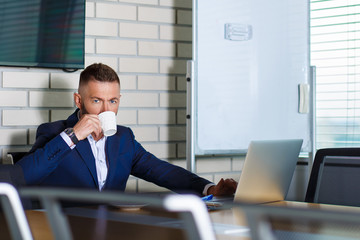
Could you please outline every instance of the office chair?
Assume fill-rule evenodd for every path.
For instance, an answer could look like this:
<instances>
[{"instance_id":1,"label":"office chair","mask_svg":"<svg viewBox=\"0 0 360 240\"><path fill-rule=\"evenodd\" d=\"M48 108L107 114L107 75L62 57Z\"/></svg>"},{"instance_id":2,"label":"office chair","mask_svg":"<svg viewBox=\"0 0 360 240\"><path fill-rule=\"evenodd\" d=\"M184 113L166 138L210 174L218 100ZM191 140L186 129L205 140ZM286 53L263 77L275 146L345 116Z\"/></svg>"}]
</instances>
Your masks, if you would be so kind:
<instances>
[{"instance_id":1,"label":"office chair","mask_svg":"<svg viewBox=\"0 0 360 240\"><path fill-rule=\"evenodd\" d=\"M26 186L26 184L24 176L23 171L20 165L2 164L0 164L0 183L6 183L10 184L18 190L20 188ZM31 209L33 208L33 204L29 199L23 198L21 198L24 209Z\"/></svg>"},{"instance_id":2,"label":"office chair","mask_svg":"<svg viewBox=\"0 0 360 240\"><path fill-rule=\"evenodd\" d=\"M16 165L4 164L0 164L0 182L4 182L12 184L15 188L17 188L25 185L25 181L23 171L21 167L22 166Z\"/></svg>"},{"instance_id":3,"label":"office chair","mask_svg":"<svg viewBox=\"0 0 360 240\"><path fill-rule=\"evenodd\" d=\"M46 211L47 216L54 235L55 239L73 239L71 229L66 214L67 211L73 211L74 209L65 210L61 207L60 200L68 200L81 202L109 204L117 202L145 203L150 206L162 209L171 212L186 213L190 213L191 217L186 214L180 214L184 227L185 232L188 240L215 240L215 234L212 227L210 218L205 204L200 198L192 195L185 195L171 194L160 197L148 196L111 191L107 192L105 191L101 192L84 189L46 188L24 188L20 190L20 195L40 199L42 205ZM167 227L163 220L160 223L156 221L156 217L152 219L147 218L146 216L142 215L134 221L132 217L120 217L121 214L127 214L120 212L114 212L110 215L119 222L123 222L147 225L152 226L158 226ZM173 218L168 226L172 228ZM141 221L144 217L146 221Z\"/></svg>"},{"instance_id":4,"label":"office chair","mask_svg":"<svg viewBox=\"0 0 360 240\"><path fill-rule=\"evenodd\" d=\"M0 196L1 204L3 208L1 209L4 211L5 215L11 235L13 239L18 239L31 240L33 239L28 222L17 191L11 184L2 182L0 185Z\"/></svg>"},{"instance_id":5,"label":"office chair","mask_svg":"<svg viewBox=\"0 0 360 240\"><path fill-rule=\"evenodd\" d=\"M17 162L29 152L8 152L8 156L10 159L11 164L15 164Z\"/></svg>"},{"instance_id":6,"label":"office chair","mask_svg":"<svg viewBox=\"0 0 360 240\"><path fill-rule=\"evenodd\" d=\"M360 206L360 148L328 148L324 149L319 149L316 153L309 181L305 199L305 202L321 203L354 206Z\"/></svg>"}]
</instances>

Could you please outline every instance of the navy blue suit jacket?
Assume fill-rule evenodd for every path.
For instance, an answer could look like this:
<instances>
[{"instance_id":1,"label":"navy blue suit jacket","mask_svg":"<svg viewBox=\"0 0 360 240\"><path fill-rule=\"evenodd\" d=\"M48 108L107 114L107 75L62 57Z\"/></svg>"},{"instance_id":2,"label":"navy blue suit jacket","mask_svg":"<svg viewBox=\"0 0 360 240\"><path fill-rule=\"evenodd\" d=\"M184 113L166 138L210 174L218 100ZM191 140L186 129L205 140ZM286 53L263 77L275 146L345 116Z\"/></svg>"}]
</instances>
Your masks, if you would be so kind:
<instances>
[{"instance_id":1,"label":"navy blue suit jacket","mask_svg":"<svg viewBox=\"0 0 360 240\"><path fill-rule=\"evenodd\" d=\"M98 189L98 183L94 157L89 143L87 139L80 141L74 149L70 149L60 135L63 130L69 127L73 127L78 120L76 111L68 119L40 125L37 131L36 141L28 155L24 157L17 163L22 167L27 185L53 186L79 188L87 188ZM107 138L105 149L108 162L108 175L103 190L124 190L130 174L148 181L177 192L194 192L201 194L206 184L210 182L186 170L159 159L144 149L135 139L131 129L123 126L117 126L117 133Z\"/></svg>"}]
</instances>

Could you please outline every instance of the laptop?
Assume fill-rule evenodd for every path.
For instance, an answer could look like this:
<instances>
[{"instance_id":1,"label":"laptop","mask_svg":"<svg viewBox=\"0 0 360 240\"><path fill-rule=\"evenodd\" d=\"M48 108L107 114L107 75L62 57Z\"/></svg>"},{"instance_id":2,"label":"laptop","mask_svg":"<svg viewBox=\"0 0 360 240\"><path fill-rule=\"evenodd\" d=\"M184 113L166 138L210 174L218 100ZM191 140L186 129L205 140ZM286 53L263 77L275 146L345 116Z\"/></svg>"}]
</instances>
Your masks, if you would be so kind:
<instances>
[{"instance_id":1,"label":"laptop","mask_svg":"<svg viewBox=\"0 0 360 240\"><path fill-rule=\"evenodd\" d=\"M288 139L286 140L276 140L252 141L249 146L241 176L234 197L234 201L257 203L273 202L274 201L284 200L287 194L299 156L303 140L299 139Z\"/></svg>"},{"instance_id":2,"label":"laptop","mask_svg":"<svg viewBox=\"0 0 360 240\"><path fill-rule=\"evenodd\" d=\"M295 169L299 156L303 140L301 139L287 139L285 140L271 140L253 141L250 143L243 168L233 200L233 201L255 203L264 203L284 200L287 194ZM221 202L223 199L214 197L213 202Z\"/></svg>"}]
</instances>

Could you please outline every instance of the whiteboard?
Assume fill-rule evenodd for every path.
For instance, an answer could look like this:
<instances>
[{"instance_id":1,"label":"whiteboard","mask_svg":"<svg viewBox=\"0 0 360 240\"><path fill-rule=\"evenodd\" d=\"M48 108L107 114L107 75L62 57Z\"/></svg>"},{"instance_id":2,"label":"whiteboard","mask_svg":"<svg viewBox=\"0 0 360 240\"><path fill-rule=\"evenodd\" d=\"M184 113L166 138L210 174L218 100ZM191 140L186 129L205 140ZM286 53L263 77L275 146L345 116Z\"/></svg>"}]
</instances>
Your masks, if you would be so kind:
<instances>
[{"instance_id":1,"label":"whiteboard","mask_svg":"<svg viewBox=\"0 0 360 240\"><path fill-rule=\"evenodd\" d=\"M283 139L290 138L300 138L304 140L303 151L311 151L310 123L312 118L311 110L309 114L299 113L299 84L310 84L309 47L309 16L308 1L298 0L278 0L274 1L262 0L194 0L193 19L193 77L195 83L193 91L194 97L195 120L194 127L195 154L224 153L242 152L246 150L251 140ZM226 31L228 25L233 31Z\"/></svg>"}]
</instances>

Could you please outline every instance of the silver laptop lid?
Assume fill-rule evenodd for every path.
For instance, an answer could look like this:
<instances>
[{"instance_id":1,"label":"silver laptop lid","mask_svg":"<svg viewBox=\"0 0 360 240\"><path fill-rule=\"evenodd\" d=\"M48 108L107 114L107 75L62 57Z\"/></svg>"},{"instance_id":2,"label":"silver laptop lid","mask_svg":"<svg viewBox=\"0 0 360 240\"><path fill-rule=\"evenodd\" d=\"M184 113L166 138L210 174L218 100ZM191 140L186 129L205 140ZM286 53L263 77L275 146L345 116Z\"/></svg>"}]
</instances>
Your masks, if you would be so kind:
<instances>
[{"instance_id":1,"label":"silver laptop lid","mask_svg":"<svg viewBox=\"0 0 360 240\"><path fill-rule=\"evenodd\" d=\"M303 140L299 139L288 139L284 140L252 141L249 146L244 165L235 195L234 201L241 201L259 203L284 200L289 188L299 155Z\"/></svg>"}]
</instances>

